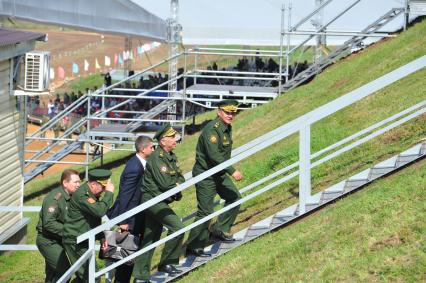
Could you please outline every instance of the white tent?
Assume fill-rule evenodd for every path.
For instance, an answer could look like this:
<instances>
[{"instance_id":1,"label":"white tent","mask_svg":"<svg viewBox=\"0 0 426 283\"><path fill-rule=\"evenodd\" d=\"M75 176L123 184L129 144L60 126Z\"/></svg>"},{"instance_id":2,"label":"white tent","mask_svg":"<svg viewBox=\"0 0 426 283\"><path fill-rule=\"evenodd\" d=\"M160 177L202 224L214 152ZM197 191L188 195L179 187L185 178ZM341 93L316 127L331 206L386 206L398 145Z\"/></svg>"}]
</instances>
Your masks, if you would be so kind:
<instances>
[{"instance_id":1,"label":"white tent","mask_svg":"<svg viewBox=\"0 0 426 283\"><path fill-rule=\"evenodd\" d=\"M179 0L179 21L183 27L183 44L228 44L251 45L279 45L280 35L281 8L284 3L287 8L290 1L286 0L217 0L213 1L193 0ZM330 30L360 31L392 8L404 6L404 0L362 0L356 6L330 26ZM170 0L131 0L164 19L169 18ZM315 0L292 0L292 16L291 21L293 25L315 9ZM335 0L326 6L324 13L324 21L325 23L356 0ZM393 31L401 27L404 19L399 18L383 28L387 31ZM340 43L346 38L328 37L328 43ZM300 29L315 29L311 22L307 21ZM292 44L297 43L302 37L292 36ZM284 21L287 29L287 14Z\"/></svg>"},{"instance_id":2,"label":"white tent","mask_svg":"<svg viewBox=\"0 0 426 283\"><path fill-rule=\"evenodd\" d=\"M5 16L15 18L28 20L45 23L49 23L73 27L101 32L138 36L157 41L164 41L166 37L166 24L164 20L129 0L23 0L0 0L0 16Z\"/></svg>"}]
</instances>

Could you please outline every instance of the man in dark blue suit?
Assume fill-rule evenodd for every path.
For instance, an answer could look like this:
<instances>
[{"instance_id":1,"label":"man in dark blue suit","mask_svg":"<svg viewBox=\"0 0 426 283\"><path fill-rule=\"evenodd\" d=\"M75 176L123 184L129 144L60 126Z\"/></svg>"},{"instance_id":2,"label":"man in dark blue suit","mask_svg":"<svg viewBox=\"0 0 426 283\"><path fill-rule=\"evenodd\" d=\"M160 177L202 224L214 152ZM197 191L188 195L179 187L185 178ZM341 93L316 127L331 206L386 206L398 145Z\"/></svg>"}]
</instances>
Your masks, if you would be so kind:
<instances>
[{"instance_id":1,"label":"man in dark blue suit","mask_svg":"<svg viewBox=\"0 0 426 283\"><path fill-rule=\"evenodd\" d=\"M119 191L118 196L115 202L106 215L111 219L116 217L139 205L141 198L141 189L146 161L154 150L152 139L145 136L139 136L135 142L136 154L128 160L120 178ZM125 220L119 224L121 231L128 231L132 234L137 235L143 231L141 222L143 218L138 214ZM116 269L115 282L116 283L130 282L133 266L125 265L121 265Z\"/></svg>"}]
</instances>

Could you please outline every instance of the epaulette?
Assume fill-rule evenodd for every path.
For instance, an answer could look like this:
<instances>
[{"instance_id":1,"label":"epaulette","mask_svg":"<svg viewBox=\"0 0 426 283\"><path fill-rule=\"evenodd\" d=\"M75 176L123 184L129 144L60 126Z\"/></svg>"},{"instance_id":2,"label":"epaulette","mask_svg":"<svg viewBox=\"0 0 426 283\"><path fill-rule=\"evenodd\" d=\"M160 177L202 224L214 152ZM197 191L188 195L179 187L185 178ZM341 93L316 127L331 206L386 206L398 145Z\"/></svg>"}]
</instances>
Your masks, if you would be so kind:
<instances>
[{"instance_id":1,"label":"epaulette","mask_svg":"<svg viewBox=\"0 0 426 283\"><path fill-rule=\"evenodd\" d=\"M59 200L62 194L59 192L58 191L55 195L54 199L57 200Z\"/></svg>"},{"instance_id":2,"label":"epaulette","mask_svg":"<svg viewBox=\"0 0 426 283\"><path fill-rule=\"evenodd\" d=\"M161 150L159 156L162 157L164 156L163 150L162 152Z\"/></svg>"},{"instance_id":3,"label":"epaulette","mask_svg":"<svg viewBox=\"0 0 426 283\"><path fill-rule=\"evenodd\" d=\"M214 126L214 128L219 128L220 125L219 122L216 122Z\"/></svg>"}]
</instances>

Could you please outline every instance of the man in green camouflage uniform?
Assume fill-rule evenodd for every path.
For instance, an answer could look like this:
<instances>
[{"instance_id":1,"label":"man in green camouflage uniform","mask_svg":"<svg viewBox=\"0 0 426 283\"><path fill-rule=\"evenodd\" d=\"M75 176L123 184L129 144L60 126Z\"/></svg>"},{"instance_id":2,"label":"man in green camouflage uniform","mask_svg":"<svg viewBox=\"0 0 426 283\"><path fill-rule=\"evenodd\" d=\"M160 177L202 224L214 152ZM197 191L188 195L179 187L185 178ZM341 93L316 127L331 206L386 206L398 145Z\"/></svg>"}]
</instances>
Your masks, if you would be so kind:
<instances>
[{"instance_id":1,"label":"man in green camouflage uniform","mask_svg":"<svg viewBox=\"0 0 426 283\"><path fill-rule=\"evenodd\" d=\"M217 118L207 124L199 137L196 149L196 161L192 172L194 177L226 161L231 157L232 145L232 129L231 124L237 112L238 106L238 101L229 99L218 103L218 108ZM212 176L205 179L196 184L196 193L198 204L198 208L195 220L196 221L214 212L214 199L217 193L225 202L226 206L240 199L241 195L228 175L232 176L236 181L240 181L243 175L232 166L230 166ZM209 238L209 231L215 239L227 242L233 242L235 239L227 234L235 220L239 210L238 206L218 216L217 222L209 228L210 221L204 223L192 229L189 236L186 254L198 256L210 256L209 253L204 252L204 248L208 242Z\"/></svg>"},{"instance_id":2,"label":"man in green camouflage uniform","mask_svg":"<svg viewBox=\"0 0 426 283\"><path fill-rule=\"evenodd\" d=\"M61 176L61 187L55 189L48 193L43 201L42 208L39 215L39 221L36 228L37 232L36 244L40 252L45 259L45 282L56 282L66 271L70 266L62 244L63 228L70 198L73 193L80 187L80 179L78 173L74 170L70 170L66 169Z\"/></svg>"},{"instance_id":3,"label":"man in green camouflage uniform","mask_svg":"<svg viewBox=\"0 0 426 283\"><path fill-rule=\"evenodd\" d=\"M159 145L149 158L147 162L142 189L142 203L147 201L175 187L179 184L185 181L178 164L177 157L172 151L176 146L176 132L168 122L158 130L154 138L158 141ZM183 228L184 226L180 219L170 207L169 203L180 200L183 196L179 193L164 201L157 203L144 211L145 221L145 226L141 248L143 248L159 240L164 226L168 229L169 234L173 233ZM182 272L173 265L178 265L182 247L181 247L184 235L183 234L165 243L158 268L159 272L166 272L172 277ZM149 282L151 261L154 249L152 249L137 258L134 266L133 275L135 279L135 283Z\"/></svg>"},{"instance_id":4,"label":"man in green camouflage uniform","mask_svg":"<svg viewBox=\"0 0 426 283\"><path fill-rule=\"evenodd\" d=\"M87 241L77 244L76 240L78 236L100 225L101 219L106 213L113 202L113 197L114 187L110 179L111 171L103 169L94 169L89 171L89 178L88 182L84 184L72 195L69 206L64 229L62 241L71 265L75 263L88 249L88 245ZM76 282L88 282L88 262L76 271ZM102 192L105 192L103 197L100 199Z\"/></svg>"}]
</instances>

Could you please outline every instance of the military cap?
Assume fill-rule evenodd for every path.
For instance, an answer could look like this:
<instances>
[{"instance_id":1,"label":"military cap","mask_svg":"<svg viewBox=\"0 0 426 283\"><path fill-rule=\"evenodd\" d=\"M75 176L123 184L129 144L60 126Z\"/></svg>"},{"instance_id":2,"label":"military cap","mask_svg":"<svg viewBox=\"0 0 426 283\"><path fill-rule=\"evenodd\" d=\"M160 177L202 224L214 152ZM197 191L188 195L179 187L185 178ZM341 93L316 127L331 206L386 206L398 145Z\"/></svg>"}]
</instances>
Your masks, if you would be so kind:
<instances>
[{"instance_id":1,"label":"military cap","mask_svg":"<svg viewBox=\"0 0 426 283\"><path fill-rule=\"evenodd\" d=\"M96 181L101 184L101 185L106 186L107 182L111 175L112 174L110 170L104 169L93 169L88 171L89 176L88 176L90 181Z\"/></svg>"},{"instance_id":2,"label":"military cap","mask_svg":"<svg viewBox=\"0 0 426 283\"><path fill-rule=\"evenodd\" d=\"M166 123L160 127L157 131L154 137L157 141L159 141L164 137L171 137L177 134L177 131L173 129L170 123Z\"/></svg>"},{"instance_id":3,"label":"military cap","mask_svg":"<svg viewBox=\"0 0 426 283\"><path fill-rule=\"evenodd\" d=\"M219 108L225 111L230 112L237 112L238 108L238 101L233 99L226 99L221 101L217 104Z\"/></svg>"}]
</instances>

